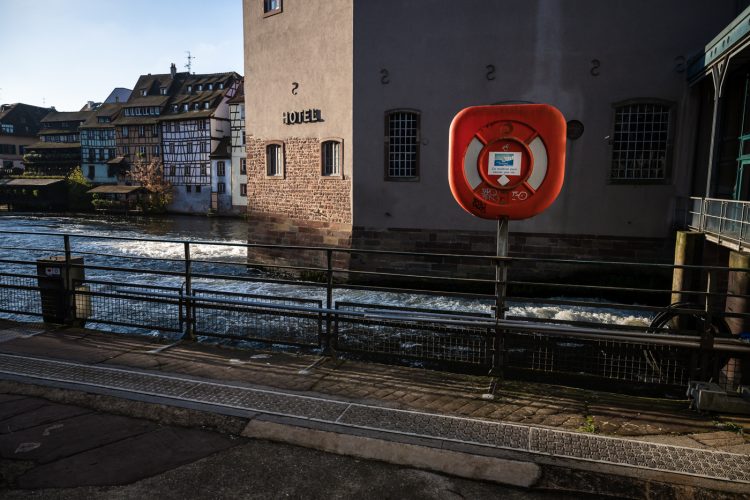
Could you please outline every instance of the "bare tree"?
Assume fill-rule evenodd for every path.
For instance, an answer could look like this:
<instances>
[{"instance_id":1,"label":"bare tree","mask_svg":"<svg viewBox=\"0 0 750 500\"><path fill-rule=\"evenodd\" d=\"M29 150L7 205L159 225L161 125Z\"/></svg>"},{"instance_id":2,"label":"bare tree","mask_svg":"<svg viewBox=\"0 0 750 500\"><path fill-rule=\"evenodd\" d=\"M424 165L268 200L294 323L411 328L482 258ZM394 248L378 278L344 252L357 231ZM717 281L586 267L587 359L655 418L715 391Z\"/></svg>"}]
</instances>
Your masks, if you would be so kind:
<instances>
[{"instance_id":1,"label":"bare tree","mask_svg":"<svg viewBox=\"0 0 750 500\"><path fill-rule=\"evenodd\" d=\"M130 167L127 176L132 182L138 184L148 190L148 194L149 202L146 208L152 211L164 211L171 201L173 196L172 185L164 176L163 167L161 161L154 159L148 162L139 157Z\"/></svg>"}]
</instances>

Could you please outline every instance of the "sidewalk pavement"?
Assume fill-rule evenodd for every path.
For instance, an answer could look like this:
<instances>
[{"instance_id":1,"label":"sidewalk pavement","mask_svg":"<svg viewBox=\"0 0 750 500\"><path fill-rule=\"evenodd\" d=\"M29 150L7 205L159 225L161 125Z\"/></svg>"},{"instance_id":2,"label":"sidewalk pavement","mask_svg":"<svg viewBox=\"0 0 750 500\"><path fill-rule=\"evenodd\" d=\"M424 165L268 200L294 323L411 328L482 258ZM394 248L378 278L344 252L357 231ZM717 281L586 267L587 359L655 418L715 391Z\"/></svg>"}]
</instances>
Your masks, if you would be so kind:
<instances>
[{"instance_id":1,"label":"sidewalk pavement","mask_svg":"<svg viewBox=\"0 0 750 500\"><path fill-rule=\"evenodd\" d=\"M71 398L69 389L119 398L107 407L130 415L139 405L121 398L200 411L204 423L222 427L215 414L245 418L226 431L346 453L364 453L363 457L405 463L404 452L431 457L422 467L473 477L470 473L434 468L434 463L451 459L466 462L470 456L488 458L520 472L511 484L544 489L555 482L568 489L593 493L622 486L618 481L628 477L636 499L670 487L674 492L720 490L728 494L750 492L750 417L700 414L688 409L687 401L638 397L529 382L503 381L490 400L486 394L491 380L485 377L324 358L278 351L253 351L186 342L168 347L152 338L126 336L72 328L50 330L44 326L0 322L0 379L0 390L48 395L26 384L66 389L55 396ZM400 448L383 448L366 457L364 450L373 439L398 443ZM129 372L141 377L128 388L104 381L124 377ZM181 387L174 394L151 388L160 373L160 380ZM489 473L476 477L504 482L509 479ZM356 435L356 441L334 440L331 436ZM435 449L460 455L431 456ZM82 367L91 367L85 376L73 377ZM599 477L609 477L609 486L601 483ZM92 377L100 383L87 382L84 377ZM228 393L224 401L214 394ZM600 436L624 438L609 441ZM89 397L85 404L99 404ZM584 484L574 485L576 475ZM706 462L693 468L690 462ZM492 467L490 462L474 468ZM527 469L525 463L541 469Z\"/></svg>"}]
</instances>

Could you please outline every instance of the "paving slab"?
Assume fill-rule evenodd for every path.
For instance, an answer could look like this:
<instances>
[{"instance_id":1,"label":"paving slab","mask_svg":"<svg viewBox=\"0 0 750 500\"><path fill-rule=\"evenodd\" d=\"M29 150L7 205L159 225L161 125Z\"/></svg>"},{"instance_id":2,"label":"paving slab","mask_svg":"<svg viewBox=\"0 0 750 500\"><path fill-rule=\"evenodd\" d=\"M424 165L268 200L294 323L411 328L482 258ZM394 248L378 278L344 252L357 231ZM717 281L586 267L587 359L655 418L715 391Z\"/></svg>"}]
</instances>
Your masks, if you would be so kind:
<instances>
[{"instance_id":1,"label":"paving slab","mask_svg":"<svg viewBox=\"0 0 750 500\"><path fill-rule=\"evenodd\" d=\"M0 436L0 457L19 460L32 460L39 463L46 463L92 449L130 437L157 429L159 425L149 421L114 415L95 413L90 413Z\"/></svg>"},{"instance_id":2,"label":"paving slab","mask_svg":"<svg viewBox=\"0 0 750 500\"><path fill-rule=\"evenodd\" d=\"M116 335L102 336L79 330L57 330L27 338L20 338L0 343L0 352L9 352L42 355L76 361L95 363L102 362L144 345L143 341Z\"/></svg>"},{"instance_id":3,"label":"paving slab","mask_svg":"<svg viewBox=\"0 0 750 500\"><path fill-rule=\"evenodd\" d=\"M51 423L87 413L91 413L91 410L74 406L54 404L44 404L40 406L35 407L0 422L0 434L6 434L15 433L22 430ZM8 402L9 406L14 402Z\"/></svg>"},{"instance_id":4,"label":"paving slab","mask_svg":"<svg viewBox=\"0 0 750 500\"><path fill-rule=\"evenodd\" d=\"M13 394L0 394L0 404L7 402L14 401L27 398L26 396Z\"/></svg>"},{"instance_id":5,"label":"paving slab","mask_svg":"<svg viewBox=\"0 0 750 500\"><path fill-rule=\"evenodd\" d=\"M153 476L211 455L217 452L234 446L237 441L221 434L192 429L170 428L162 428L35 467L18 478L18 484L22 489L63 488L79 486L100 486L129 484L147 477Z\"/></svg>"},{"instance_id":6,"label":"paving slab","mask_svg":"<svg viewBox=\"0 0 750 500\"><path fill-rule=\"evenodd\" d=\"M12 400L0 403L0 426L6 420L13 418L18 415L22 415L48 404L45 400L37 398L23 398L23 400L19 402Z\"/></svg>"}]
</instances>

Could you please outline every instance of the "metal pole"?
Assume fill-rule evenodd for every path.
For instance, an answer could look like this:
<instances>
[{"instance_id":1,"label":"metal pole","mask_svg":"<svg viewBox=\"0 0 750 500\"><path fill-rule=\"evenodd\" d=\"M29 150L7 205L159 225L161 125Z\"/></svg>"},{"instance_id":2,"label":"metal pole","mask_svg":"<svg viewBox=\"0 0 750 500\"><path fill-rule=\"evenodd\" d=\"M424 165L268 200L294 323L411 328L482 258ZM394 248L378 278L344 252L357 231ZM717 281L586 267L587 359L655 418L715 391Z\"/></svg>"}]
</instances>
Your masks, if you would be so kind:
<instances>
[{"instance_id":1,"label":"metal pole","mask_svg":"<svg viewBox=\"0 0 750 500\"><path fill-rule=\"evenodd\" d=\"M332 325L332 319L330 311L332 309L333 295L333 266L332 261L333 249L326 249L327 271L326 300L326 307L329 312L326 313L326 335L324 352L328 355L335 356L336 339L333 338Z\"/></svg>"},{"instance_id":2,"label":"metal pole","mask_svg":"<svg viewBox=\"0 0 750 500\"><path fill-rule=\"evenodd\" d=\"M190 242L184 242L185 274L185 295L187 296L185 302L185 319L186 325L184 337L193 340L195 339L194 324L194 310L192 300L192 279L191 275L192 269L192 264L190 252Z\"/></svg>"},{"instance_id":3,"label":"metal pole","mask_svg":"<svg viewBox=\"0 0 750 500\"><path fill-rule=\"evenodd\" d=\"M496 242L497 246L496 251L497 258L495 264L495 318L499 320L505 319L505 311L506 307L505 303L507 288L507 265L504 259L508 254L508 218L505 217L498 220ZM493 347L493 355L491 375L502 377L504 368L504 330L496 325Z\"/></svg>"},{"instance_id":4,"label":"metal pole","mask_svg":"<svg viewBox=\"0 0 750 500\"><path fill-rule=\"evenodd\" d=\"M719 161L720 149L719 147L723 106L722 85L722 75L715 71L713 75L714 77L714 96L711 131L709 150L709 161L706 180L705 195L706 198L711 198L714 193L713 178Z\"/></svg>"},{"instance_id":5,"label":"metal pole","mask_svg":"<svg viewBox=\"0 0 750 500\"><path fill-rule=\"evenodd\" d=\"M75 317L75 307L73 289L71 276L72 256L70 237L67 233L63 237L64 241L64 248L65 270L62 282L64 296L65 298L65 316L64 321L70 324Z\"/></svg>"}]
</instances>

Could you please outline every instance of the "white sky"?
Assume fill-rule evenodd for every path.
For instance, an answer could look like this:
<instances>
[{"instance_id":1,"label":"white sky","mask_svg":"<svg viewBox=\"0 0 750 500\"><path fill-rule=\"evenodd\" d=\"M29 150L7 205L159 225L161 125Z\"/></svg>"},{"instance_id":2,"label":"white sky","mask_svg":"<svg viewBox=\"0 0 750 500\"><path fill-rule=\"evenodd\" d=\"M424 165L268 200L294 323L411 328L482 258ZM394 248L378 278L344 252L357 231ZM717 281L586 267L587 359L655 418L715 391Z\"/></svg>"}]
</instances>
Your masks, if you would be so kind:
<instances>
[{"instance_id":1,"label":"white sky","mask_svg":"<svg viewBox=\"0 0 750 500\"><path fill-rule=\"evenodd\" d=\"M20 102L40 106L55 106L58 111L77 111L88 101L103 101L116 86L132 89L140 74L169 72L170 63L175 62L179 71L185 71L187 50L193 54L192 72L209 73L232 71L243 74L242 0L0 0L0 103Z\"/></svg>"}]
</instances>

